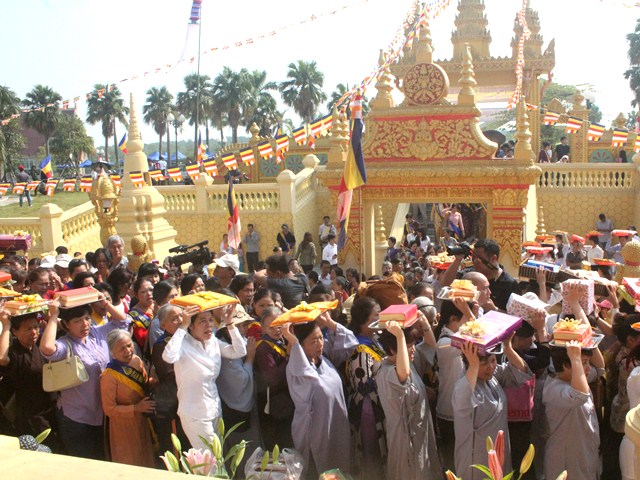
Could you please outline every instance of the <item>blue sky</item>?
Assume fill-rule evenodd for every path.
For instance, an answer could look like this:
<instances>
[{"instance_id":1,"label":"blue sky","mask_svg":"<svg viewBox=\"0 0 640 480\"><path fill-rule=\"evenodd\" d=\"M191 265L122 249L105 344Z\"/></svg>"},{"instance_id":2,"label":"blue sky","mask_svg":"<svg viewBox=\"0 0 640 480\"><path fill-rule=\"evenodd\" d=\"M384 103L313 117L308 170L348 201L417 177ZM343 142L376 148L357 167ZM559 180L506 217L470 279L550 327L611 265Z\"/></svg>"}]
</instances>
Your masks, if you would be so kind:
<instances>
[{"instance_id":1,"label":"blue sky","mask_svg":"<svg viewBox=\"0 0 640 480\"><path fill-rule=\"evenodd\" d=\"M66 99L84 95L96 83L112 83L178 60L185 50L189 57L197 52L197 34L187 26L192 0L29 0L0 3L4 40L0 45L3 70L0 82L14 90L21 97L38 83L51 86ZM412 0L325 0L321 2L237 0L230 2L203 1L202 34L201 45L203 50L251 38L255 39L253 45L202 55L201 72L214 77L224 66L267 70L270 80L281 81L285 79L288 64L299 59L316 61L325 75L325 89L329 94L339 82L352 84L358 82L376 66L379 49L388 47ZM620 0L531 0L531 6L539 11L545 45L556 37L556 67L553 80L559 83L590 84L608 123L621 111L630 111L631 92L621 74L628 68L626 34L633 31L640 8L628 7ZM518 0L485 0L492 40L491 55L509 55L514 16L522 3ZM118 85L127 98L134 92L140 117L146 90L153 86L166 85L174 95L182 88L182 77L195 70L195 64L183 63L169 72L144 77ZM450 39L457 2L453 1L431 25L436 58L449 58L452 50ZM300 26L300 20L325 13L337 8L338 12ZM99 127L87 127L97 146L102 144ZM142 127L144 141L151 142L158 138L149 127ZM278 33L260 41L257 36L272 30ZM79 115L84 118L85 112L82 104ZM191 138L186 130L181 138ZM291 113L295 123L300 121Z\"/></svg>"}]
</instances>

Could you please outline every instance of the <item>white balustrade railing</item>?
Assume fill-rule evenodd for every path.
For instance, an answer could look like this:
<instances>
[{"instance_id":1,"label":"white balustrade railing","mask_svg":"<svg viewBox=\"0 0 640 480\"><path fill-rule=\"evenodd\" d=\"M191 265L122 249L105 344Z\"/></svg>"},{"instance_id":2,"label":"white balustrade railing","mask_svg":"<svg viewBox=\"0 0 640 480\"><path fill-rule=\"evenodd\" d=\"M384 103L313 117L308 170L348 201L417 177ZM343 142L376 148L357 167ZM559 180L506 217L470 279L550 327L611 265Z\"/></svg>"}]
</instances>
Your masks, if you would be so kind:
<instances>
[{"instance_id":1,"label":"white balustrade railing","mask_svg":"<svg viewBox=\"0 0 640 480\"><path fill-rule=\"evenodd\" d=\"M636 165L632 164L538 164L543 171L538 181L538 188L545 189L562 189L567 188L598 189L602 188L613 189L631 189L635 188Z\"/></svg>"},{"instance_id":2,"label":"white balustrade railing","mask_svg":"<svg viewBox=\"0 0 640 480\"><path fill-rule=\"evenodd\" d=\"M64 212L61 217L61 226L63 239L67 245L74 243L74 240L78 239L86 235L95 233L95 228L97 224L97 217L94 207L90 201Z\"/></svg>"}]
</instances>

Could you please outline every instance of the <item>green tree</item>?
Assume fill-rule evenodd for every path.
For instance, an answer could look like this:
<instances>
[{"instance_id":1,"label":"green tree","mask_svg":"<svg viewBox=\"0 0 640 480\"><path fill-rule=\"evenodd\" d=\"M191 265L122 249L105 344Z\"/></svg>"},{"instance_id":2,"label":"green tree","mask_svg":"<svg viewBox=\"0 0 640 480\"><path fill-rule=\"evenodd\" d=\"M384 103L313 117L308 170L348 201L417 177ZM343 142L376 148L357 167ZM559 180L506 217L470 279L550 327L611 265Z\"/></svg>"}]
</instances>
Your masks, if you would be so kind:
<instances>
[{"instance_id":1,"label":"green tree","mask_svg":"<svg viewBox=\"0 0 640 480\"><path fill-rule=\"evenodd\" d=\"M89 155L93 154L95 150L92 138L88 136L83 122L77 116L62 114L59 120L58 127L55 135L51 140L51 149L52 157L62 163L71 162L74 170L77 176L79 170L79 164L82 158L83 153Z\"/></svg>"},{"instance_id":2,"label":"green tree","mask_svg":"<svg viewBox=\"0 0 640 480\"><path fill-rule=\"evenodd\" d=\"M253 108L257 108L259 98L251 99L250 95L259 93L252 90L252 80L254 83L260 81L259 77L254 77L245 68L239 71L235 71L230 68L225 66L220 74L214 79L212 91L216 107L222 111L228 124L232 131L232 143L237 143L239 125L244 124L247 117L246 113ZM266 72L262 72L263 76L263 84L266 79Z\"/></svg>"},{"instance_id":3,"label":"green tree","mask_svg":"<svg viewBox=\"0 0 640 480\"><path fill-rule=\"evenodd\" d=\"M146 92L147 96L146 103L143 107L144 121L153 127L155 132L159 135L159 145L158 150L161 158L162 152L162 138L167 132L167 117L173 107L172 105L174 97L165 86L159 88L153 87Z\"/></svg>"},{"instance_id":4,"label":"green tree","mask_svg":"<svg viewBox=\"0 0 640 480\"><path fill-rule=\"evenodd\" d=\"M287 80L281 83L279 87L284 103L288 106L292 107L305 123L310 123L315 117L319 107L327 98L326 94L322 91L324 80L324 74L317 69L317 65L315 61L306 62L298 59L297 63L290 63L288 67Z\"/></svg>"},{"instance_id":5,"label":"green tree","mask_svg":"<svg viewBox=\"0 0 640 480\"><path fill-rule=\"evenodd\" d=\"M22 105L30 111L24 113L24 122L26 126L32 128L45 137L45 150L47 155L49 155L49 141L55 132L60 114L60 110L58 104L62 99L61 95L49 87L41 85L36 85L31 91L26 94L26 98L22 101Z\"/></svg>"},{"instance_id":6,"label":"green tree","mask_svg":"<svg viewBox=\"0 0 640 480\"><path fill-rule=\"evenodd\" d=\"M336 88L331 94L327 103L327 110L329 114L331 114L334 106L343 96L343 95L349 91L349 86L341 83L339 83ZM368 100L365 95L363 95L362 102L362 112L364 117L369 113L370 109L369 105ZM350 107L349 102L352 100L348 99L347 101L342 104L342 107L346 107L347 114L350 118Z\"/></svg>"},{"instance_id":7,"label":"green tree","mask_svg":"<svg viewBox=\"0 0 640 480\"><path fill-rule=\"evenodd\" d=\"M87 102L87 123L94 125L100 123L105 141L105 160L108 164L109 158L109 138L113 136L114 140L114 150L116 161L118 158L117 149L116 122L120 122L127 127L128 123L126 117L129 112L129 108L125 106L119 90L114 84L109 92L109 85L96 84Z\"/></svg>"},{"instance_id":8,"label":"green tree","mask_svg":"<svg viewBox=\"0 0 640 480\"><path fill-rule=\"evenodd\" d=\"M635 131L636 125L637 125L638 115L639 114L637 110L634 109L627 114L627 119L626 128L630 131Z\"/></svg>"},{"instance_id":9,"label":"green tree","mask_svg":"<svg viewBox=\"0 0 640 480\"><path fill-rule=\"evenodd\" d=\"M187 117L190 125L194 126L194 159L197 158L198 138L198 129L201 124L206 126L207 118L207 109L210 108L212 86L209 75L199 75L196 73L188 74L184 79L185 91L177 93L177 107L179 111ZM199 100L198 97L198 87L199 89ZM198 119L197 124L196 126L196 119Z\"/></svg>"},{"instance_id":10,"label":"green tree","mask_svg":"<svg viewBox=\"0 0 640 480\"><path fill-rule=\"evenodd\" d=\"M630 63L630 68L624 72L625 79L629 80L630 87L634 94L631 104L634 108L640 106L640 20L638 18L634 32L627 34L627 39L629 43L628 56Z\"/></svg>"},{"instance_id":11,"label":"green tree","mask_svg":"<svg viewBox=\"0 0 640 480\"><path fill-rule=\"evenodd\" d=\"M260 129L260 135L267 136L273 134L275 130L282 127L284 122L283 113L278 111L277 102L271 91L277 91L278 86L276 82L267 82L267 75L265 71L253 70L255 71L246 73L246 84L248 89L243 107L243 123L248 133L250 128L254 122Z\"/></svg>"},{"instance_id":12,"label":"green tree","mask_svg":"<svg viewBox=\"0 0 640 480\"><path fill-rule=\"evenodd\" d=\"M21 132L18 119L12 119L4 125L0 123L0 177L5 177L6 170L13 171L12 159L24 148L25 142ZM20 101L13 91L7 87L0 85L0 120L4 120L9 119L12 115L19 114L20 110Z\"/></svg>"}]
</instances>

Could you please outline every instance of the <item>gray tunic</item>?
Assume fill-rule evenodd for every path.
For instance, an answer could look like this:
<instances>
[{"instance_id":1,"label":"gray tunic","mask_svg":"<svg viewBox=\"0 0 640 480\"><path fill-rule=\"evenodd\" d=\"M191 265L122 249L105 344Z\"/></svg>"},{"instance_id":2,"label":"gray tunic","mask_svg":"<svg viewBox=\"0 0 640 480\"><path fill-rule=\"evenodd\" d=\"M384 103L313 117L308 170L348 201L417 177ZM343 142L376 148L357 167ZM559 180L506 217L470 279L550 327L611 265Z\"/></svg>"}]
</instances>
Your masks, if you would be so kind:
<instances>
[{"instance_id":1,"label":"gray tunic","mask_svg":"<svg viewBox=\"0 0 640 480\"><path fill-rule=\"evenodd\" d=\"M599 428L596 413L591 395L580 392L572 388L570 384L549 375L544 385L543 398L549 429L544 463L546 479L555 479L562 471L567 470L568 478L584 480L597 480L599 476Z\"/></svg>"},{"instance_id":2,"label":"gray tunic","mask_svg":"<svg viewBox=\"0 0 640 480\"><path fill-rule=\"evenodd\" d=\"M290 394L295 406L295 410L292 426L292 435L295 448L302 454L306 467L312 459L319 473L338 467L347 474L350 470L351 446L350 427L341 380L334 366L327 358L323 357L319 366L310 363L300 345L296 344L292 349L286 371L287 381Z\"/></svg>"},{"instance_id":3,"label":"gray tunic","mask_svg":"<svg viewBox=\"0 0 640 480\"><path fill-rule=\"evenodd\" d=\"M387 443L388 447L387 468L387 479L441 479L442 474L436 446L432 418L423 383L412 364L411 375L403 384L399 382L394 364L385 359L376 375L379 396L385 415Z\"/></svg>"},{"instance_id":4,"label":"gray tunic","mask_svg":"<svg viewBox=\"0 0 640 480\"><path fill-rule=\"evenodd\" d=\"M512 471L506 397L502 387L517 386L530 379L532 375L529 371L523 372L508 364L497 365L494 376L489 381L477 380L475 389L472 393L470 383L465 376L459 379L454 388L452 399L454 418L455 440L455 464L456 474L466 480L481 480L486 476L470 466L476 464L487 465L488 461L486 446L486 438L491 437L494 442L500 429L504 432L504 472Z\"/></svg>"}]
</instances>

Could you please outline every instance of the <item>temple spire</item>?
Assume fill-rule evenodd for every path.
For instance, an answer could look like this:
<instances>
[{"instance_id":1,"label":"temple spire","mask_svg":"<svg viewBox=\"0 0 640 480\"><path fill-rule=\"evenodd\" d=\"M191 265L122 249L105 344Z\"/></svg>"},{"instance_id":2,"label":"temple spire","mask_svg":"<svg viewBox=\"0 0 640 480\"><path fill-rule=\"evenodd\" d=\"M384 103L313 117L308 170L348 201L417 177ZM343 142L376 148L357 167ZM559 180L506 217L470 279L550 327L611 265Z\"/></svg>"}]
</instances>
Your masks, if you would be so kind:
<instances>
[{"instance_id":1,"label":"temple spire","mask_svg":"<svg viewBox=\"0 0 640 480\"><path fill-rule=\"evenodd\" d=\"M463 58L466 44L469 44L473 57L479 59L490 58L490 49L491 37L488 28L488 22L485 12L485 7L484 0L460 0L457 7L458 11L455 21L456 28L452 33L451 38L454 50L453 57L456 60Z\"/></svg>"},{"instance_id":2,"label":"temple spire","mask_svg":"<svg viewBox=\"0 0 640 480\"><path fill-rule=\"evenodd\" d=\"M516 106L516 129L515 138L516 142L514 154L514 160L519 161L533 163L533 153L531 145L531 138L532 136L529 127L530 126L526 103L524 96L522 96Z\"/></svg>"}]
</instances>

